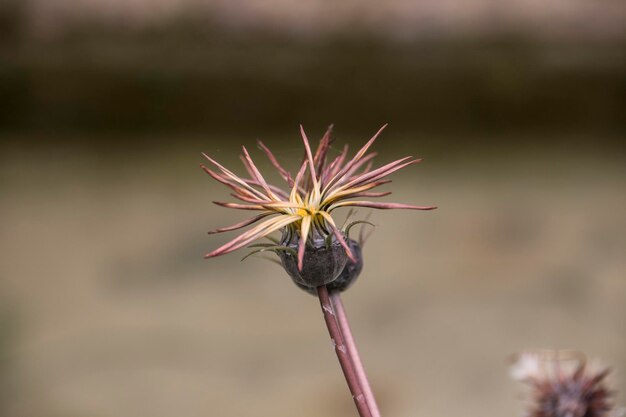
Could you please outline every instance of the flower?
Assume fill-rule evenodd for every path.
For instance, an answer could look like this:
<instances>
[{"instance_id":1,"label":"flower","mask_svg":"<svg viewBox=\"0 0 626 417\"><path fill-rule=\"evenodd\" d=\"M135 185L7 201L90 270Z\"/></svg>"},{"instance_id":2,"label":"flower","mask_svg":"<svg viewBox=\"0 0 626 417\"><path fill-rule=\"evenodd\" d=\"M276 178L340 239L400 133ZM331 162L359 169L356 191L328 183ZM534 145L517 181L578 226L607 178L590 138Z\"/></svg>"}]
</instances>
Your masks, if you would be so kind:
<instances>
[{"instance_id":1,"label":"flower","mask_svg":"<svg viewBox=\"0 0 626 417\"><path fill-rule=\"evenodd\" d=\"M273 250L280 256L284 267L294 280L308 287L325 284L333 281L341 274L348 261L353 265L359 262L346 232L338 227L332 215L334 210L344 207L363 207L379 209L399 209L430 210L437 207L368 201L356 198L376 198L386 196L391 192L370 192L375 188L391 182L383 178L398 170L421 161L410 156L389 163L379 168L372 169L372 160L376 154L368 151L386 125L385 125L349 160L347 145L337 157L329 159L332 125L326 132L313 153L302 125L300 131L305 150L305 156L295 177L282 167L268 147L258 140L258 145L286 183L288 190L268 183L253 161L245 146L241 158L249 178L245 178L237 175L206 154L202 154L219 172L214 171L201 164L202 169L213 178L233 190L232 196L241 202L213 202L220 206L236 209L258 211L258 215L234 225L217 229L208 233L218 233L240 229L256 223L261 222L222 246L205 255L206 259L232 252L276 231L282 231L282 240L273 244L258 244L261 248L256 251Z\"/></svg>"},{"instance_id":2,"label":"flower","mask_svg":"<svg viewBox=\"0 0 626 417\"><path fill-rule=\"evenodd\" d=\"M580 354L573 357L574 361L568 361L562 356L536 352L526 352L518 356L511 370L511 374L514 379L527 383L533 388L531 407L528 414L531 417L611 417L617 415L611 403L612 392L604 386L604 381L610 370L592 371L588 369L584 356Z\"/></svg>"}]
</instances>

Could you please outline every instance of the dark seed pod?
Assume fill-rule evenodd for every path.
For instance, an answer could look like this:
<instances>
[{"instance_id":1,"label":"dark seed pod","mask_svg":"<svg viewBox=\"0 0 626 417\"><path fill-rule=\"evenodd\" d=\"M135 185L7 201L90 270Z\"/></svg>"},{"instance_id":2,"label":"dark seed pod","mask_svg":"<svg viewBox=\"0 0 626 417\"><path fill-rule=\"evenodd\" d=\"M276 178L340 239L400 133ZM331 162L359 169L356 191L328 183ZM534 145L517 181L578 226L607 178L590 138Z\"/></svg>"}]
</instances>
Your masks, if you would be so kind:
<instances>
[{"instance_id":1,"label":"dark seed pod","mask_svg":"<svg viewBox=\"0 0 626 417\"><path fill-rule=\"evenodd\" d=\"M352 239L349 239L348 244L356 260L355 263L348 261L338 278L329 284L328 287L329 291L337 291L342 292L349 288L356 280L362 271L363 265L362 249L358 242Z\"/></svg>"},{"instance_id":2,"label":"dark seed pod","mask_svg":"<svg viewBox=\"0 0 626 417\"><path fill-rule=\"evenodd\" d=\"M277 253L281 260L282 265L288 274L297 285L302 288L311 288L314 292L316 287L328 284L336 280L343 270L348 260L346 253L344 249L334 236L328 238L320 237L309 238L305 250L302 270L298 271L298 262L296 253L298 246L298 236L293 233L286 233L281 241L281 245L295 249L295 251L278 251Z\"/></svg>"},{"instance_id":3,"label":"dark seed pod","mask_svg":"<svg viewBox=\"0 0 626 417\"><path fill-rule=\"evenodd\" d=\"M333 281L327 284L328 290L331 292L342 292L349 288L357 279L363 267L363 261L362 250L358 242L349 238L348 243L353 254L357 262L353 264L349 259L338 277ZM301 284L294 280L297 286L313 295L317 295L315 287L309 287Z\"/></svg>"}]
</instances>

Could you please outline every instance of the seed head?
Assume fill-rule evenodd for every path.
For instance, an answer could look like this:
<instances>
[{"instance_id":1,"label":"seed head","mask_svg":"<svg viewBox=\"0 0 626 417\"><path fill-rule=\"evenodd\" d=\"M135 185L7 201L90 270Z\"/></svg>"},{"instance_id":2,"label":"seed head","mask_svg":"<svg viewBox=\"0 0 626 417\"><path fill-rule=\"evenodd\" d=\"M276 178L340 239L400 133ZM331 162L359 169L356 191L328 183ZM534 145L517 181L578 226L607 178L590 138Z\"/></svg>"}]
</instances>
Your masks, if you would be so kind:
<instances>
[{"instance_id":1,"label":"seed head","mask_svg":"<svg viewBox=\"0 0 626 417\"><path fill-rule=\"evenodd\" d=\"M610 370L606 369L597 372L591 371L587 368L585 358L579 354L571 359L537 352L527 352L518 356L516 361L511 370L512 377L530 385L532 389L531 405L528 413L528 417L610 417L615 416L612 403L612 392L605 387L604 381Z\"/></svg>"},{"instance_id":2,"label":"seed head","mask_svg":"<svg viewBox=\"0 0 626 417\"><path fill-rule=\"evenodd\" d=\"M348 244L356 259L356 262L345 262L345 264L336 278L332 281L326 284L329 292L342 292L348 289L355 282L363 268L363 260L362 251L360 243L352 239L348 239ZM283 264L296 285L313 296L317 296L317 291L315 287L307 284L301 280L293 278L292 272L289 270L293 271L293 266L290 268L285 265L284 255L280 252L279 255L282 259ZM293 260L290 261L293 265Z\"/></svg>"},{"instance_id":3,"label":"seed head","mask_svg":"<svg viewBox=\"0 0 626 417\"><path fill-rule=\"evenodd\" d=\"M244 146L241 159L249 177L238 176L207 155L203 154L218 172L201 165L202 169L213 178L235 191L230 195L241 202L214 202L226 208L257 211L258 215L234 225L217 229L208 233L217 233L235 230L258 223L247 231L205 256L209 258L229 253L246 246L258 248L253 252L272 251L278 254L285 269L297 284L309 288L331 283L339 277L346 277L338 287L347 287L359 273L362 265L360 246L349 238L348 231L351 226L362 221L350 223L345 229L339 228L332 215L335 209L346 207L363 207L379 209L397 209L430 210L437 207L368 201L359 198L377 198L392 194L388 192L370 192L375 188L391 182L383 178L398 170L421 161L409 156L389 163L373 170L372 163L375 153L368 151L386 125L385 125L349 160L347 145L337 156L330 158L332 125L326 132L313 153L302 125L300 131L305 150L305 156L295 177L281 166L271 151L259 140L258 145L286 183L286 189L268 183L256 166L247 150ZM249 245L254 241L277 231L282 233L281 240L273 243Z\"/></svg>"}]
</instances>

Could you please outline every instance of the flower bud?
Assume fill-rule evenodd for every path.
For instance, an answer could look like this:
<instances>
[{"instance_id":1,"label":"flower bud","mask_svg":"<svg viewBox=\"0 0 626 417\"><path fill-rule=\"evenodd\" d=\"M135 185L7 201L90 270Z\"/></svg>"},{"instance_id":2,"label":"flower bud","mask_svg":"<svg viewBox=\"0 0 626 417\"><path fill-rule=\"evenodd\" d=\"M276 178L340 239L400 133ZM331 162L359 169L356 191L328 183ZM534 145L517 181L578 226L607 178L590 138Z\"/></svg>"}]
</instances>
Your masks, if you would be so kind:
<instances>
[{"instance_id":1,"label":"flower bud","mask_svg":"<svg viewBox=\"0 0 626 417\"><path fill-rule=\"evenodd\" d=\"M355 263L348 261L337 279L330 283L328 286L329 291L335 291L342 292L349 288L354 283L361 272L363 267L363 261L362 250L358 242L352 239L348 239L348 244L356 261Z\"/></svg>"},{"instance_id":2,"label":"flower bud","mask_svg":"<svg viewBox=\"0 0 626 417\"><path fill-rule=\"evenodd\" d=\"M298 260L295 252L298 248L299 235L293 233L285 233L281 242L281 245L295 249L292 251L281 251L277 252L281 260L282 266L295 283L302 288L311 288L315 293L315 288L319 286L331 283L337 279L344 269L348 260L345 250L337 239L332 235L325 237L318 235L310 236L305 247L302 271L298 269Z\"/></svg>"},{"instance_id":3,"label":"flower bud","mask_svg":"<svg viewBox=\"0 0 626 417\"><path fill-rule=\"evenodd\" d=\"M356 280L363 268L363 261L362 250L358 242L352 239L348 239L348 244L356 260L356 264L348 260L339 275L332 281L326 284L330 292L342 292L349 288ZM316 288L304 285L294 279L294 283L300 288L308 292L313 295L317 295Z\"/></svg>"}]
</instances>

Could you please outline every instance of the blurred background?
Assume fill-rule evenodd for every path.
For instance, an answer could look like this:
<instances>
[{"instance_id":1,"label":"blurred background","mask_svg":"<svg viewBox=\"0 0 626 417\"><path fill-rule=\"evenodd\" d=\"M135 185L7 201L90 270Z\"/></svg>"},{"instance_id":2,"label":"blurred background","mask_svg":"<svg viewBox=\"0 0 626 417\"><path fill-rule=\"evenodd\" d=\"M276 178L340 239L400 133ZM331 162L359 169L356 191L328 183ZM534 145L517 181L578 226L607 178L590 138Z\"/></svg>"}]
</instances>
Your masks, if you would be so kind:
<instances>
[{"instance_id":1,"label":"blurred background","mask_svg":"<svg viewBox=\"0 0 626 417\"><path fill-rule=\"evenodd\" d=\"M22 417L241 416L307 417L355 415L315 299L297 289L276 265L256 257L239 262L245 251L206 261L201 256L233 236L206 235L206 231L244 219L245 214L214 207L210 201L228 199L228 191L199 171L202 150L242 172L237 156L241 145L253 148L255 160L265 173L272 168L255 147L255 138L262 138L291 169L303 154L296 126L303 122L311 138L319 138L328 124L335 123L337 144L362 145L385 121L391 124L376 145L379 164L410 154L426 160L394 176L392 201L440 206L435 212L374 212L371 220L378 226L364 249L366 266L360 280L343 298L384 416L521 415L525 390L507 377L509 355L530 348L572 348L615 368L610 380L619 393L617 403L626 404L626 189L626 8L620 0L585 1L395 0L385 2L248 0L238 2L186 0L4 0L0 5L0 397L0 416Z\"/></svg>"}]
</instances>

